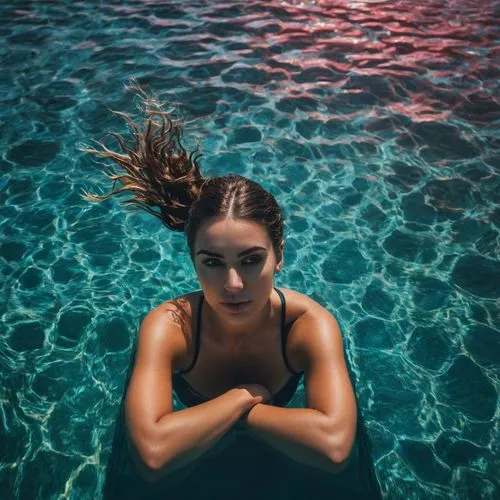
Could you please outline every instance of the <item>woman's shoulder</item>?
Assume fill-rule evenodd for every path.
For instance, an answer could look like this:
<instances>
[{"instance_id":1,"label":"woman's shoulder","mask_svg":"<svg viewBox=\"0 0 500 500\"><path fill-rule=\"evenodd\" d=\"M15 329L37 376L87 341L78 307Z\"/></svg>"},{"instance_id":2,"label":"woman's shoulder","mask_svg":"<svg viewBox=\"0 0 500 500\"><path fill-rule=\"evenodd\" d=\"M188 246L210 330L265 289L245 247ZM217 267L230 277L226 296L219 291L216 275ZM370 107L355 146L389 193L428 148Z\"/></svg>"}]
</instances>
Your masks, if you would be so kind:
<instances>
[{"instance_id":1,"label":"woman's shoulder","mask_svg":"<svg viewBox=\"0 0 500 500\"><path fill-rule=\"evenodd\" d=\"M285 295L287 315L287 323L292 323L308 312L313 313L323 311L324 307L307 295L294 290L282 287L276 287Z\"/></svg>"},{"instance_id":2,"label":"woman's shoulder","mask_svg":"<svg viewBox=\"0 0 500 500\"><path fill-rule=\"evenodd\" d=\"M184 357L189 351L192 344L192 333L194 330L200 298L202 295L201 289L193 292L169 299L163 302L150 311L147 315L153 317L155 322L160 323L165 330L170 326L169 330L175 337L175 343L177 347L177 355L174 361L174 369L180 363L182 366Z\"/></svg>"},{"instance_id":3,"label":"woman's shoulder","mask_svg":"<svg viewBox=\"0 0 500 500\"><path fill-rule=\"evenodd\" d=\"M201 289L193 292L169 299L163 302L150 311L149 315L156 317L158 321L176 325L181 330L186 341L190 341L191 333L193 326L193 321L196 316L200 299L202 295Z\"/></svg>"},{"instance_id":4,"label":"woman's shoulder","mask_svg":"<svg viewBox=\"0 0 500 500\"><path fill-rule=\"evenodd\" d=\"M289 357L296 371L303 370L306 365L311 346L317 343L317 335L311 335L312 330L318 330L318 326L327 324L329 325L336 324L336 320L332 314L324 307L319 303L307 295L289 289L279 288L285 295L287 310L287 323L290 327L290 330L288 343Z\"/></svg>"},{"instance_id":5,"label":"woman's shoulder","mask_svg":"<svg viewBox=\"0 0 500 500\"><path fill-rule=\"evenodd\" d=\"M190 318L196 313L200 298L202 294L201 289L193 292L169 299L156 306L153 310L155 314L164 315L174 320L179 314L186 315Z\"/></svg>"}]
</instances>

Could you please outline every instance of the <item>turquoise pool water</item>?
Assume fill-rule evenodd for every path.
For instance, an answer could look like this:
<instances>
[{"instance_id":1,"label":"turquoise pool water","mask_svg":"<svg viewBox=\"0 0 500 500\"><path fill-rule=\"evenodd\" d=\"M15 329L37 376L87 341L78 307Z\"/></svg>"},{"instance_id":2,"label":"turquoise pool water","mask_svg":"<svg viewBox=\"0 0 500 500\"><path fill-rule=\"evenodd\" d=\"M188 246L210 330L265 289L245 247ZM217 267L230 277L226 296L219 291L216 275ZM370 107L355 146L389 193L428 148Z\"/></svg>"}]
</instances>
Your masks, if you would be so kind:
<instances>
[{"instance_id":1,"label":"turquoise pool water","mask_svg":"<svg viewBox=\"0 0 500 500\"><path fill-rule=\"evenodd\" d=\"M78 148L97 139L117 148L107 131L126 133L126 127L109 109L134 112L134 102L124 86L132 77L178 107L187 121L186 144L194 146L197 137L205 155L200 162L208 176L234 172L256 179L274 193L287 215L285 267L276 284L309 294L335 314L343 330L348 355L356 380L358 398L372 444L375 469L385 497L393 499L491 499L499 497L500 229L500 1L364 1L253 1L243 2L181 1L37 2L9 1L1 3L0 142L0 309L2 324L0 335L0 485L10 498L101 498L114 429L138 324L148 311L166 299L198 288L182 235L172 233L147 214L127 211L117 199L93 206L80 199L81 190L108 191L107 179ZM324 498L313 488L299 492L304 497Z\"/></svg>"}]
</instances>

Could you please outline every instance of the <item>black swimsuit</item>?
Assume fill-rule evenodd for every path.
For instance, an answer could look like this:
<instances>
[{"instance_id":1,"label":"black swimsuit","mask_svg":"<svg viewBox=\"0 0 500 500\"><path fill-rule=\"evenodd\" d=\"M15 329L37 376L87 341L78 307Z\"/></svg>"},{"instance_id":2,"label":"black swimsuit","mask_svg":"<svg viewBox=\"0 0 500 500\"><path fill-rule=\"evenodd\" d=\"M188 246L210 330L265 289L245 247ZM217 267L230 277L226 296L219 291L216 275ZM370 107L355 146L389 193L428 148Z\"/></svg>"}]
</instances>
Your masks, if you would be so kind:
<instances>
[{"instance_id":1,"label":"black swimsuit","mask_svg":"<svg viewBox=\"0 0 500 500\"><path fill-rule=\"evenodd\" d=\"M199 302L197 320L196 343L196 349L193 361L189 367L185 370L176 372L172 378L173 389L182 403L189 407L197 405L207 401L210 399L195 390L182 375L192 370L198 357L200 346L201 318L201 314L204 298L202 294ZM282 303L281 312L281 328L282 350L283 358L286 366L293 375L268 403L277 406L286 406L293 396L304 372L295 372L289 365L286 355L286 345L288 330L285 325L286 309L286 305L285 298L282 292L276 288L274 288L278 294Z\"/></svg>"}]
</instances>

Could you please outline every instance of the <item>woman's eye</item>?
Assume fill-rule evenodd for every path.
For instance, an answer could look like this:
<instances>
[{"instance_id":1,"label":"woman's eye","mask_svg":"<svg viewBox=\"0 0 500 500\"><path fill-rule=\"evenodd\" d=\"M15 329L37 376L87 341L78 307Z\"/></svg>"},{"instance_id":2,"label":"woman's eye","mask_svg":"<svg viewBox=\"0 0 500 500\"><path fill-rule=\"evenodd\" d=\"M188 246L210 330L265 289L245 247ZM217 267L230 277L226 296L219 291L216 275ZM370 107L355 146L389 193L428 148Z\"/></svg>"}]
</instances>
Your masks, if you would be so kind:
<instances>
[{"instance_id":1,"label":"woman's eye","mask_svg":"<svg viewBox=\"0 0 500 500\"><path fill-rule=\"evenodd\" d=\"M262 261L262 257L258 256L249 257L249 258L242 261L243 265L251 265L260 263Z\"/></svg>"},{"instance_id":2,"label":"woman's eye","mask_svg":"<svg viewBox=\"0 0 500 500\"><path fill-rule=\"evenodd\" d=\"M208 267L217 267L225 265L224 262L220 261L221 260L210 258L206 258L208 259L203 260L203 264ZM242 261L242 265L246 266L247 265L254 265L259 263L263 261L262 257L258 256L254 256L246 258Z\"/></svg>"},{"instance_id":3,"label":"woman's eye","mask_svg":"<svg viewBox=\"0 0 500 500\"><path fill-rule=\"evenodd\" d=\"M215 267L222 264L221 263L221 262L216 259L205 259L202 263L208 267Z\"/></svg>"}]
</instances>

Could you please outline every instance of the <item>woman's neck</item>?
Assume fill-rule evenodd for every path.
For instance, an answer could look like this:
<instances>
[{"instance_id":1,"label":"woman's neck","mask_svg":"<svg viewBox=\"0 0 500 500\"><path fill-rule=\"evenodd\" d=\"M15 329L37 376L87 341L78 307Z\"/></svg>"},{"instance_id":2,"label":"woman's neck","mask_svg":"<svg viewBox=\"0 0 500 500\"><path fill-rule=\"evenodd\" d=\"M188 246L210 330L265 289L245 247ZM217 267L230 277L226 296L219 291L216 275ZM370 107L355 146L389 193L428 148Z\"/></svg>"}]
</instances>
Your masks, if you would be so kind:
<instances>
[{"instance_id":1,"label":"woman's neck","mask_svg":"<svg viewBox=\"0 0 500 500\"><path fill-rule=\"evenodd\" d=\"M263 309L249 318L247 322L235 323L226 321L219 315L207 304L207 309L205 317L213 339L217 344L225 346L229 348L243 345L249 342L253 343L260 338L260 336L265 334L276 317L276 312L273 308L270 297Z\"/></svg>"}]
</instances>

